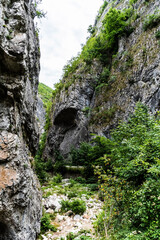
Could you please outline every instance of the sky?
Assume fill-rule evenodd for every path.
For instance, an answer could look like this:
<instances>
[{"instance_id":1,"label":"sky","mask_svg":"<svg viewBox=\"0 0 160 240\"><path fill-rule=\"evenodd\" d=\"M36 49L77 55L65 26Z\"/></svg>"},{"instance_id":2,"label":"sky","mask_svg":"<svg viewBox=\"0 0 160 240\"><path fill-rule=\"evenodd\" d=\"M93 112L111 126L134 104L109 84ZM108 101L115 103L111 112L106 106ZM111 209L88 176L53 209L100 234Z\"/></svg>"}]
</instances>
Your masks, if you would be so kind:
<instances>
[{"instance_id":1,"label":"sky","mask_svg":"<svg viewBox=\"0 0 160 240\"><path fill-rule=\"evenodd\" d=\"M54 84L57 83L62 76L63 71L62 70L67 61L76 56L81 50L81 44L85 44L87 36L89 36L87 30L89 26L94 24L95 18L101 5L103 4L103 0L43 0L39 7L42 10L47 13L45 18L41 19L38 25L40 29L40 41L41 57L41 61L40 82L44 83L54 89Z\"/></svg>"}]
</instances>

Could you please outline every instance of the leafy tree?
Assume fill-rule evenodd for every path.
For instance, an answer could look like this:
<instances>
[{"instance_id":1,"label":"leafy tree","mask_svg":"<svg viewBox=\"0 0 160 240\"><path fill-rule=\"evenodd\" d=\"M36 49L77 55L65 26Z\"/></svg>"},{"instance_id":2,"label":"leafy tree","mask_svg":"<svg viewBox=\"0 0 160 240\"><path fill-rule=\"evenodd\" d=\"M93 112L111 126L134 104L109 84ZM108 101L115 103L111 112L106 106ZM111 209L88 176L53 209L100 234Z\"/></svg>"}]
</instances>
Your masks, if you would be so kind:
<instances>
[{"instance_id":1,"label":"leafy tree","mask_svg":"<svg viewBox=\"0 0 160 240\"><path fill-rule=\"evenodd\" d=\"M160 183L160 120L149 114L147 107L138 102L134 113L127 122L122 123L112 132L110 141L114 144L111 145L111 154L106 153L100 160L104 162L104 166L100 165L95 167L95 173L99 176L100 188L104 195L105 202L104 209L104 214L105 216L102 221L103 231L103 235L108 236L114 235L117 239L155 239L153 240L159 239L160 233L159 229L160 221L160 188L158 187ZM132 232L136 231L136 237ZM112 234L113 229L114 229L114 233Z\"/></svg>"}]
</instances>

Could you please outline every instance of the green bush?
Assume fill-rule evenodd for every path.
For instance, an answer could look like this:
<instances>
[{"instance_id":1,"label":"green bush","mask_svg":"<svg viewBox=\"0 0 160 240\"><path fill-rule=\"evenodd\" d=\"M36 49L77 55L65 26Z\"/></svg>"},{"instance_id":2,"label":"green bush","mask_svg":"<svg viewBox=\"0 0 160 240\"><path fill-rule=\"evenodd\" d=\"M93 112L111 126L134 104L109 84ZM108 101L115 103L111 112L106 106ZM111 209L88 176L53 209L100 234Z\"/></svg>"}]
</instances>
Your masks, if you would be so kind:
<instances>
[{"instance_id":1,"label":"green bush","mask_svg":"<svg viewBox=\"0 0 160 240\"><path fill-rule=\"evenodd\" d=\"M76 57L71 58L65 66L64 65L63 71L63 75L64 77L68 77L69 74L75 72L78 67L80 62L80 58L79 55Z\"/></svg>"},{"instance_id":2,"label":"green bush","mask_svg":"<svg viewBox=\"0 0 160 240\"><path fill-rule=\"evenodd\" d=\"M101 73L99 78L98 81L96 88L95 87L96 91L97 91L104 86L108 85L110 73L110 69L109 71L108 67L104 67L102 73Z\"/></svg>"},{"instance_id":3,"label":"green bush","mask_svg":"<svg viewBox=\"0 0 160 240\"><path fill-rule=\"evenodd\" d=\"M160 30L158 30L155 35L156 38L159 39L160 39Z\"/></svg>"},{"instance_id":4,"label":"green bush","mask_svg":"<svg viewBox=\"0 0 160 240\"><path fill-rule=\"evenodd\" d=\"M53 166L53 169L54 173L59 173L63 175L66 171L66 169L63 156L61 155L59 151L55 151L54 153L55 163Z\"/></svg>"},{"instance_id":5,"label":"green bush","mask_svg":"<svg viewBox=\"0 0 160 240\"><path fill-rule=\"evenodd\" d=\"M46 132L42 134L40 139L39 146L38 150L35 157L35 170L38 177L41 183L45 182L47 180L48 176L48 171L52 171L53 169L53 165L51 159L49 159L45 161L42 156L44 148L45 148L46 138Z\"/></svg>"},{"instance_id":6,"label":"green bush","mask_svg":"<svg viewBox=\"0 0 160 240\"><path fill-rule=\"evenodd\" d=\"M157 26L160 22L160 14L153 14L146 17L148 18L144 21L143 28L146 32L147 29L150 29Z\"/></svg>"},{"instance_id":7,"label":"green bush","mask_svg":"<svg viewBox=\"0 0 160 240\"><path fill-rule=\"evenodd\" d=\"M76 195L78 195L76 191L71 191L73 192L69 192L67 196L69 199L76 197L78 196Z\"/></svg>"},{"instance_id":8,"label":"green bush","mask_svg":"<svg viewBox=\"0 0 160 240\"><path fill-rule=\"evenodd\" d=\"M98 184L96 183L92 184L89 184L88 187L90 191L98 191Z\"/></svg>"},{"instance_id":9,"label":"green bush","mask_svg":"<svg viewBox=\"0 0 160 240\"><path fill-rule=\"evenodd\" d=\"M87 183L86 182L86 179L80 176L75 179L76 181L77 182L83 184Z\"/></svg>"},{"instance_id":10,"label":"green bush","mask_svg":"<svg viewBox=\"0 0 160 240\"><path fill-rule=\"evenodd\" d=\"M53 177L53 182L56 183L61 183L62 181L62 175L61 175L57 173L56 176Z\"/></svg>"},{"instance_id":11,"label":"green bush","mask_svg":"<svg viewBox=\"0 0 160 240\"><path fill-rule=\"evenodd\" d=\"M51 225L50 221L51 223L50 216L49 214L44 214L42 218L41 219L41 232L42 234L49 230L54 231L52 232L56 232L57 231L55 227L52 225Z\"/></svg>"},{"instance_id":12,"label":"green bush","mask_svg":"<svg viewBox=\"0 0 160 240\"><path fill-rule=\"evenodd\" d=\"M61 202L61 210L62 212L66 212L70 210L75 214L79 214L82 215L86 210L86 203L84 201L77 199L76 199L72 201L65 200L67 201L63 200Z\"/></svg>"},{"instance_id":13,"label":"green bush","mask_svg":"<svg viewBox=\"0 0 160 240\"><path fill-rule=\"evenodd\" d=\"M131 16L132 12L131 8L124 11L121 11L114 8L111 8L106 15L103 21L102 32L97 36L93 36L89 38L85 46L83 46L81 55L80 56L87 64L91 64L94 58L96 58L100 60L104 65L108 64L109 65L111 61L111 51L117 52L118 40L121 35L126 34L130 31L129 27L129 23L127 23L128 18Z\"/></svg>"},{"instance_id":14,"label":"green bush","mask_svg":"<svg viewBox=\"0 0 160 240\"><path fill-rule=\"evenodd\" d=\"M87 142L83 142L80 144L80 148L78 148L80 149L72 148L70 152L71 164L74 166L82 166L87 165L85 164L89 161L88 156L89 149L91 148L90 144L86 143Z\"/></svg>"}]
</instances>

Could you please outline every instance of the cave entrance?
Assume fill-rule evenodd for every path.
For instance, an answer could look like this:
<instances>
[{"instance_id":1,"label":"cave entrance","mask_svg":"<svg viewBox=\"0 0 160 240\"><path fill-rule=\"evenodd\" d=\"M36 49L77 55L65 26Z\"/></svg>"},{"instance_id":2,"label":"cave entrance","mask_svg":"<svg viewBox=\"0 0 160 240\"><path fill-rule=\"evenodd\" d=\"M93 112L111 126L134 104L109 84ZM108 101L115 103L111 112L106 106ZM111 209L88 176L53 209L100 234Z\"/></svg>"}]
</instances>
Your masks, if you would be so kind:
<instances>
[{"instance_id":1,"label":"cave entrance","mask_svg":"<svg viewBox=\"0 0 160 240\"><path fill-rule=\"evenodd\" d=\"M13 240L14 238L13 234L11 234L11 232L8 226L4 223L0 222L0 240Z\"/></svg>"},{"instance_id":2,"label":"cave entrance","mask_svg":"<svg viewBox=\"0 0 160 240\"><path fill-rule=\"evenodd\" d=\"M57 125L71 126L75 124L75 121L77 113L77 109L71 108L66 108L68 109L63 109L57 116L54 121L54 124Z\"/></svg>"}]
</instances>

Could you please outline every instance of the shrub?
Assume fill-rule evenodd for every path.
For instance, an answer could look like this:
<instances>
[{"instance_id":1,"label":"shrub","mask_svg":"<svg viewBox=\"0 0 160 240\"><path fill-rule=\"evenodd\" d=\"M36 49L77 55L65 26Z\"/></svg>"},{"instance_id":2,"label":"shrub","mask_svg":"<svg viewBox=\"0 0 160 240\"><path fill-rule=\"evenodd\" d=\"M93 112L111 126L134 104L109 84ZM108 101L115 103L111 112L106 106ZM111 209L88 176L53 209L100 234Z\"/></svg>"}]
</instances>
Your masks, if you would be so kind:
<instances>
[{"instance_id":1,"label":"shrub","mask_svg":"<svg viewBox=\"0 0 160 240\"><path fill-rule=\"evenodd\" d=\"M42 156L44 148L45 148L46 138L46 133L43 133L41 136L40 142L39 143L39 147L35 157L35 170L38 177L41 183L45 182L47 180L48 176L47 170L48 171L52 169L52 163L50 159L47 160L49 161L45 161Z\"/></svg>"},{"instance_id":2,"label":"shrub","mask_svg":"<svg viewBox=\"0 0 160 240\"><path fill-rule=\"evenodd\" d=\"M55 163L53 167L54 173L59 173L63 175L66 171L66 169L63 156L61 155L59 151L55 151L54 153Z\"/></svg>"},{"instance_id":3,"label":"shrub","mask_svg":"<svg viewBox=\"0 0 160 240\"><path fill-rule=\"evenodd\" d=\"M94 183L96 184L89 184L88 187L90 191L97 191L98 189L98 184Z\"/></svg>"},{"instance_id":4,"label":"shrub","mask_svg":"<svg viewBox=\"0 0 160 240\"><path fill-rule=\"evenodd\" d=\"M128 23L126 22L131 15L132 14L132 10L130 9L123 11L118 10L114 8L110 8L103 21L104 28L103 33L104 36L105 34L105 38L107 41L107 46L111 48L117 47L117 41L119 37L127 31Z\"/></svg>"},{"instance_id":5,"label":"shrub","mask_svg":"<svg viewBox=\"0 0 160 240\"><path fill-rule=\"evenodd\" d=\"M143 29L146 31L148 29L150 29L157 26L160 22L160 14L154 14L147 16L147 18L144 23L143 25Z\"/></svg>"},{"instance_id":6,"label":"shrub","mask_svg":"<svg viewBox=\"0 0 160 240\"><path fill-rule=\"evenodd\" d=\"M67 196L69 199L76 197L77 197L77 192L75 191L71 191L73 192L69 192Z\"/></svg>"},{"instance_id":7,"label":"shrub","mask_svg":"<svg viewBox=\"0 0 160 240\"><path fill-rule=\"evenodd\" d=\"M79 55L76 57L74 57L70 59L64 67L63 70L63 75L64 77L68 77L69 74L75 72L75 71L78 67L80 62L80 58Z\"/></svg>"},{"instance_id":8,"label":"shrub","mask_svg":"<svg viewBox=\"0 0 160 240\"><path fill-rule=\"evenodd\" d=\"M90 144L86 143L87 142L83 142L80 144L80 148L78 149L72 148L70 153L70 157L71 159L72 165L77 166L82 166L86 165L89 160L88 155L89 149L91 148Z\"/></svg>"},{"instance_id":9,"label":"shrub","mask_svg":"<svg viewBox=\"0 0 160 240\"><path fill-rule=\"evenodd\" d=\"M56 228L52 225L51 225L50 221L51 223L49 214L44 214L42 218L41 219L41 233L45 233L46 231L50 230L54 232L56 232Z\"/></svg>"},{"instance_id":10,"label":"shrub","mask_svg":"<svg viewBox=\"0 0 160 240\"><path fill-rule=\"evenodd\" d=\"M72 211L74 214L78 214L82 215L86 210L86 203L84 201L77 199L76 199L72 201L65 200L67 201L63 200L61 202L61 210L62 212L66 212L70 210L72 210Z\"/></svg>"},{"instance_id":11,"label":"shrub","mask_svg":"<svg viewBox=\"0 0 160 240\"><path fill-rule=\"evenodd\" d=\"M160 30L158 30L155 35L156 38L159 39L160 39Z\"/></svg>"},{"instance_id":12,"label":"shrub","mask_svg":"<svg viewBox=\"0 0 160 240\"><path fill-rule=\"evenodd\" d=\"M83 184L87 183L86 182L86 179L80 176L75 179L76 181L77 182Z\"/></svg>"},{"instance_id":13,"label":"shrub","mask_svg":"<svg viewBox=\"0 0 160 240\"><path fill-rule=\"evenodd\" d=\"M62 181L62 175L61 175L57 173L56 176L53 177L53 182L56 183L61 183Z\"/></svg>"}]
</instances>

